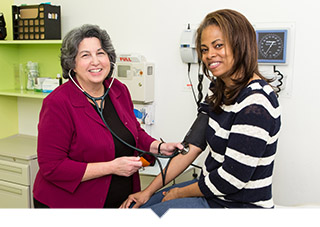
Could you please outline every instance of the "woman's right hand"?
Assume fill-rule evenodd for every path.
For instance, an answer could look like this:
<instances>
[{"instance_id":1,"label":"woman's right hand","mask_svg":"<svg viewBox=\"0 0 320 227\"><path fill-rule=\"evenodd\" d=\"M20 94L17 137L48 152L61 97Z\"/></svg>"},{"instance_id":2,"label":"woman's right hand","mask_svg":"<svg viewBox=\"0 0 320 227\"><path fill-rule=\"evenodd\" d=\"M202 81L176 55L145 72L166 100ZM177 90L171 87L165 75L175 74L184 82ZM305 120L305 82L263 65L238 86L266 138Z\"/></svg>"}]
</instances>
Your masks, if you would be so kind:
<instances>
[{"instance_id":1,"label":"woman's right hand","mask_svg":"<svg viewBox=\"0 0 320 227\"><path fill-rule=\"evenodd\" d=\"M142 166L142 162L140 161L140 157L130 157L125 156L114 159L112 162L111 160L112 166L113 174L121 176L129 177L130 176L139 170Z\"/></svg>"},{"instance_id":2,"label":"woman's right hand","mask_svg":"<svg viewBox=\"0 0 320 227\"><path fill-rule=\"evenodd\" d=\"M134 206L131 207L133 208L137 208L141 206L147 202L150 199L151 195L145 191L141 191L136 193L135 193L128 196L128 197L122 204L119 208L129 208L133 202L134 204L135 202Z\"/></svg>"}]
</instances>

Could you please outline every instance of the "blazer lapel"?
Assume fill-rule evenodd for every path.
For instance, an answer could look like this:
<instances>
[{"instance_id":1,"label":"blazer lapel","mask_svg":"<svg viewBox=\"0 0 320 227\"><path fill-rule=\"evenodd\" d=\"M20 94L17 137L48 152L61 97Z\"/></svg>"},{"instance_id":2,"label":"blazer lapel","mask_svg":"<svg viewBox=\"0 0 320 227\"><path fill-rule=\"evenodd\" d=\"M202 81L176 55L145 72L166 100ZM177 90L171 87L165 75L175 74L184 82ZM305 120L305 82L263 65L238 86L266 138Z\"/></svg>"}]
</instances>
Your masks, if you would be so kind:
<instances>
[{"instance_id":1,"label":"blazer lapel","mask_svg":"<svg viewBox=\"0 0 320 227\"><path fill-rule=\"evenodd\" d=\"M100 124L104 127L106 127L98 113L96 111L88 100L86 96L73 84L71 84L70 94L70 98L72 105L76 108L83 108L86 115ZM71 81L68 82L72 83Z\"/></svg>"}]
</instances>

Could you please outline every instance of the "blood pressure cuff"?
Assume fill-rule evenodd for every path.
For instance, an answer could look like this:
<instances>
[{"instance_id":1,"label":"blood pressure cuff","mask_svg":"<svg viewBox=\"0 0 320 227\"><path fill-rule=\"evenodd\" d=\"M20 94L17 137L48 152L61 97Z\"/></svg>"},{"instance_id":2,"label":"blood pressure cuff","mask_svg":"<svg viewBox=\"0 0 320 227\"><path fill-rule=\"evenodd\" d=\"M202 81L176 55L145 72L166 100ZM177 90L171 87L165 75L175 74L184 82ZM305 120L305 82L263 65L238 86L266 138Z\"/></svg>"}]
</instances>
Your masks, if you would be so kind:
<instances>
[{"instance_id":1,"label":"blood pressure cuff","mask_svg":"<svg viewBox=\"0 0 320 227\"><path fill-rule=\"evenodd\" d=\"M208 123L209 117L207 114L200 112L197 117L193 124L187 133L183 141L184 142L188 144L191 144L200 148L201 150L205 150L205 149L207 145L206 138L205 133L206 135L206 130Z\"/></svg>"}]
</instances>

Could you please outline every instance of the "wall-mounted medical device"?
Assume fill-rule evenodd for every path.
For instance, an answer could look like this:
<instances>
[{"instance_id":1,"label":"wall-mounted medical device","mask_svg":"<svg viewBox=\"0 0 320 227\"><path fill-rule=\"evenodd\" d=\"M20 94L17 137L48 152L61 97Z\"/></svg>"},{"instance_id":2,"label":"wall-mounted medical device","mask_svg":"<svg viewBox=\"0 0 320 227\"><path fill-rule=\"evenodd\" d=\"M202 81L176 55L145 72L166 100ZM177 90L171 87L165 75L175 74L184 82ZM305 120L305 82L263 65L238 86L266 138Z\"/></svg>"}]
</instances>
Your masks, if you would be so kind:
<instances>
[{"instance_id":1,"label":"wall-mounted medical device","mask_svg":"<svg viewBox=\"0 0 320 227\"><path fill-rule=\"evenodd\" d=\"M146 59L144 56L137 54L119 54L116 60L117 68L115 75L116 78L125 84L128 88L130 92L133 102L142 103L149 103L154 101L154 64L146 61Z\"/></svg>"},{"instance_id":2,"label":"wall-mounted medical device","mask_svg":"<svg viewBox=\"0 0 320 227\"><path fill-rule=\"evenodd\" d=\"M194 29L190 29L189 25L188 28L189 29L184 30L181 35L180 44L180 52L181 58L184 63L198 63L198 58L195 45L196 30Z\"/></svg>"},{"instance_id":3,"label":"wall-mounted medical device","mask_svg":"<svg viewBox=\"0 0 320 227\"><path fill-rule=\"evenodd\" d=\"M286 62L287 39L287 35L288 31L287 29L274 29L270 30L256 30L257 39L258 51L258 63L280 64L285 64Z\"/></svg>"},{"instance_id":4,"label":"wall-mounted medical device","mask_svg":"<svg viewBox=\"0 0 320 227\"><path fill-rule=\"evenodd\" d=\"M293 68L294 52L295 48L294 44L295 24L290 22L282 22L270 23L267 22L263 23L257 23L252 25L255 27L257 41L259 70L265 78L272 80L271 84L278 95L284 96L291 96L292 86L292 80Z\"/></svg>"}]
</instances>

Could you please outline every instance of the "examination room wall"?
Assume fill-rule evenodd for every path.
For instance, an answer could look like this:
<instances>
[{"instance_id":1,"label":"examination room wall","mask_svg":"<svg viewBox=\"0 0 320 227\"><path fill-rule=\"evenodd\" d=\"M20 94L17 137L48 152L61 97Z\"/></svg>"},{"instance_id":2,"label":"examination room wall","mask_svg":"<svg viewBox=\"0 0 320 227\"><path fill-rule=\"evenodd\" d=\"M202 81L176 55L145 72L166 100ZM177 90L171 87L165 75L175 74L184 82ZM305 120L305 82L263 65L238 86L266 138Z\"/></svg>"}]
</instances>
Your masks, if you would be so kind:
<instances>
[{"instance_id":1,"label":"examination room wall","mask_svg":"<svg viewBox=\"0 0 320 227\"><path fill-rule=\"evenodd\" d=\"M288 57L291 61L285 66L278 67L285 73L285 87L279 98L282 109L282 127L276 159L273 191L275 203L279 205L301 205L320 204L320 164L319 134L320 120L320 97L319 90L320 78L318 70L320 49L318 38L320 34L319 18L320 6L313 0L304 0L303 4L290 0L270 0L266 2L259 0L226 0L222 1L206 0L157 0L96 0L92 1L80 0L52 0L52 4L61 5L62 13L62 32L63 36L73 27L86 23L98 24L109 32L117 53L139 53L145 56L148 61L155 63L155 123L151 128L151 134L157 138L161 137L167 141L181 141L196 116L196 106L191 90L186 88L187 78L187 65L182 63L179 52L179 43L181 32L190 23L192 28L196 28L205 15L212 11L223 8L229 8L237 10L244 14L253 24L266 23L271 23L276 25L289 24L293 26L291 30L291 47ZM197 81L197 65L192 65L191 76L196 89ZM31 4L40 2L29 0L14 0L15 4ZM36 134L36 126L29 134ZM208 81L204 86L204 93L206 93ZM34 116L36 122L38 116Z\"/></svg>"}]
</instances>

